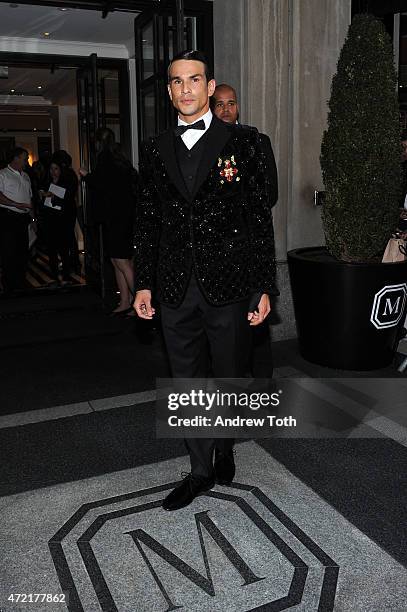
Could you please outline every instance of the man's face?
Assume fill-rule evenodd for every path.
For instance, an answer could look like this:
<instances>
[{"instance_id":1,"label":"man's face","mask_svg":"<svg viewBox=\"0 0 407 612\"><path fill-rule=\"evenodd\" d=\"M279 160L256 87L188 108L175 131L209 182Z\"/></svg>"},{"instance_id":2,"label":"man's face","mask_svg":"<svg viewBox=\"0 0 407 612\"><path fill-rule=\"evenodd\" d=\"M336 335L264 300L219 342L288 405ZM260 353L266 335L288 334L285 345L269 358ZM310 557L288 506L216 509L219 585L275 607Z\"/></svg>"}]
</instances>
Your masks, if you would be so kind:
<instances>
[{"instance_id":1,"label":"man's face","mask_svg":"<svg viewBox=\"0 0 407 612\"><path fill-rule=\"evenodd\" d=\"M214 114L220 119L228 123L236 123L239 115L239 110L235 93L233 89L229 88L218 88L214 94Z\"/></svg>"},{"instance_id":2,"label":"man's face","mask_svg":"<svg viewBox=\"0 0 407 612\"><path fill-rule=\"evenodd\" d=\"M18 170L23 170L26 166L28 162L28 157L27 153L22 153L22 154L14 158L13 162L13 166Z\"/></svg>"},{"instance_id":3,"label":"man's face","mask_svg":"<svg viewBox=\"0 0 407 612\"><path fill-rule=\"evenodd\" d=\"M403 162L406 161L407 161L407 140L403 140L405 141L401 141L402 148L402 152L401 157Z\"/></svg>"},{"instance_id":4,"label":"man's face","mask_svg":"<svg viewBox=\"0 0 407 612\"><path fill-rule=\"evenodd\" d=\"M207 82L205 74L205 67L202 62L193 60L177 60L171 65L170 74L170 80L168 86L168 91L172 102L182 119L189 123L194 121L205 113L209 108L209 97L212 96L215 88L215 81L211 80Z\"/></svg>"}]
</instances>

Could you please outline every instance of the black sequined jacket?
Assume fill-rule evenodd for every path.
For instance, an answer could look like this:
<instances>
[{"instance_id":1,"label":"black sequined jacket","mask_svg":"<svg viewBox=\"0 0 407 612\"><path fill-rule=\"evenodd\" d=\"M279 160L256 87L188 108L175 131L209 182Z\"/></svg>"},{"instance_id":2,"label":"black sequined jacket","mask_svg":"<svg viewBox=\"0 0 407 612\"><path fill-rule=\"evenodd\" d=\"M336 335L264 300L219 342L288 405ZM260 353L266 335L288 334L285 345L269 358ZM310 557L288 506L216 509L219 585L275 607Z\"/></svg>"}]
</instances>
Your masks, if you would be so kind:
<instances>
[{"instance_id":1,"label":"black sequined jacket","mask_svg":"<svg viewBox=\"0 0 407 612\"><path fill-rule=\"evenodd\" d=\"M197 279L206 298L212 305L223 305L238 301L254 293L275 294L275 256L272 213L268 201L269 185L265 159L256 130L237 128L214 117L206 135L206 145L192 195L188 192L177 163L174 131L170 130L143 143L140 164L140 192L137 203L135 247L135 290L151 289L159 301L175 307L181 303L194 265Z\"/></svg>"}]
</instances>

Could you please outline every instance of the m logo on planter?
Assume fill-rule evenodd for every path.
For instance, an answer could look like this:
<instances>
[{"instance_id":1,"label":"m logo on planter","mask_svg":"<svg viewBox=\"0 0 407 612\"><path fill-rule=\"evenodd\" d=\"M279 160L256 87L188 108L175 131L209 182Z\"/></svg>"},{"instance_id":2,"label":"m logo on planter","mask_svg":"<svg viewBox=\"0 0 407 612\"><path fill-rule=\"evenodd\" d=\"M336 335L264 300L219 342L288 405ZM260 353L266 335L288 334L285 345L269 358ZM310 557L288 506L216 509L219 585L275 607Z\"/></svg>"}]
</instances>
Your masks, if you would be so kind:
<instances>
[{"instance_id":1,"label":"m logo on planter","mask_svg":"<svg viewBox=\"0 0 407 612\"><path fill-rule=\"evenodd\" d=\"M396 326L400 321L405 310L407 295L407 283L385 286L375 294L370 320L373 325L378 329L388 328Z\"/></svg>"}]
</instances>

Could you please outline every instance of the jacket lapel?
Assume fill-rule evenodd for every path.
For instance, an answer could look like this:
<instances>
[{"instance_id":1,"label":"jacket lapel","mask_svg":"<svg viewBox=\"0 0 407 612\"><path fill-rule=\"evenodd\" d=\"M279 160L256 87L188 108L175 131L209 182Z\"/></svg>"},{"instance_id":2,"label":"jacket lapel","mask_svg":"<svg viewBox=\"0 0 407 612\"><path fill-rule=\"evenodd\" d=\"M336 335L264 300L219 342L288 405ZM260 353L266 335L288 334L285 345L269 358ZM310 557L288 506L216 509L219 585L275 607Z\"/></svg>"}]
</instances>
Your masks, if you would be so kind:
<instances>
[{"instance_id":1,"label":"jacket lapel","mask_svg":"<svg viewBox=\"0 0 407 612\"><path fill-rule=\"evenodd\" d=\"M200 165L198 171L193 192L189 194L178 165L175 144L175 138L173 130L169 129L158 137L157 143L160 154L170 178L173 183L186 200L191 201L195 196L204 182L222 150L231 136L232 132L227 124L213 116L210 126L205 135L205 145Z\"/></svg>"},{"instance_id":2,"label":"jacket lapel","mask_svg":"<svg viewBox=\"0 0 407 612\"><path fill-rule=\"evenodd\" d=\"M228 125L213 115L211 123L205 135L205 145L201 161L196 178L193 192L190 197L193 199L207 177L212 167L219 156L219 154L222 150L231 136L232 133Z\"/></svg>"},{"instance_id":3,"label":"jacket lapel","mask_svg":"<svg viewBox=\"0 0 407 612\"><path fill-rule=\"evenodd\" d=\"M175 139L173 129L170 128L159 136L157 140L157 143L160 154L170 178L173 183L186 200L191 199L187 189L178 165L175 147Z\"/></svg>"}]
</instances>

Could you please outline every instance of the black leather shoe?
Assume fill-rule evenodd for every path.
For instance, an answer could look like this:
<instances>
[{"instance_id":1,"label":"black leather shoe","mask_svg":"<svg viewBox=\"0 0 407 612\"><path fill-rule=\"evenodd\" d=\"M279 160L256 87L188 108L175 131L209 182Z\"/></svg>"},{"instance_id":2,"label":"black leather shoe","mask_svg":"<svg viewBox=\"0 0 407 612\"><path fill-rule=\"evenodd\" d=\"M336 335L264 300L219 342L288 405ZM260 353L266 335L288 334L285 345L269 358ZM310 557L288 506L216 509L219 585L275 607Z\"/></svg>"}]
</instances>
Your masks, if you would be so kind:
<instances>
[{"instance_id":1,"label":"black leather shoe","mask_svg":"<svg viewBox=\"0 0 407 612\"><path fill-rule=\"evenodd\" d=\"M163 501L162 506L165 510L172 511L182 508L188 505L201 493L210 489L214 486L214 479L209 480L195 477L190 474L188 474L184 479L181 484L176 487Z\"/></svg>"},{"instance_id":2,"label":"black leather shoe","mask_svg":"<svg viewBox=\"0 0 407 612\"><path fill-rule=\"evenodd\" d=\"M215 449L215 458L214 462L215 478L215 482L219 484L224 485L231 484L234 478L235 474L235 466L233 450L226 453L221 452Z\"/></svg>"}]
</instances>

